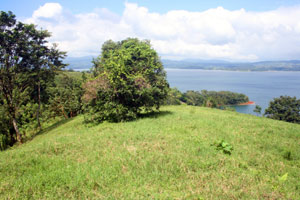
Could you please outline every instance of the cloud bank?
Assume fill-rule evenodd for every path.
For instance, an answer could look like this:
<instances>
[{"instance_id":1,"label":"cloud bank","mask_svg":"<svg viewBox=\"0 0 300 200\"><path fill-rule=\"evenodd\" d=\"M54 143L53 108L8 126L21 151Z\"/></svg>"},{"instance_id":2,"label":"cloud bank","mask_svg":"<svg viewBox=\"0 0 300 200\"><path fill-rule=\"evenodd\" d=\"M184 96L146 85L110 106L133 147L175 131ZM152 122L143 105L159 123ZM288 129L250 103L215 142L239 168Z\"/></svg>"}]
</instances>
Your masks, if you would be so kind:
<instances>
[{"instance_id":1,"label":"cloud bank","mask_svg":"<svg viewBox=\"0 0 300 200\"><path fill-rule=\"evenodd\" d=\"M120 16L104 8L96 9L91 13L73 14L64 9L59 3L46 3L34 12L31 18L24 22L37 24L38 26L48 30L53 34L49 42L58 43L60 49L68 52L68 55L77 57L91 55L99 55L102 43L110 39L117 41L130 37L137 37L141 39L149 39L162 58L175 59L184 59L188 58L199 59L220 59L240 61L275 60L279 60L300 59L300 6L287 7L265 12L248 12L243 9L233 11L227 10L221 7L210 9L203 12L191 12L183 10L175 10L162 14L150 12L147 8L131 3L125 3L124 13Z\"/></svg>"}]
</instances>

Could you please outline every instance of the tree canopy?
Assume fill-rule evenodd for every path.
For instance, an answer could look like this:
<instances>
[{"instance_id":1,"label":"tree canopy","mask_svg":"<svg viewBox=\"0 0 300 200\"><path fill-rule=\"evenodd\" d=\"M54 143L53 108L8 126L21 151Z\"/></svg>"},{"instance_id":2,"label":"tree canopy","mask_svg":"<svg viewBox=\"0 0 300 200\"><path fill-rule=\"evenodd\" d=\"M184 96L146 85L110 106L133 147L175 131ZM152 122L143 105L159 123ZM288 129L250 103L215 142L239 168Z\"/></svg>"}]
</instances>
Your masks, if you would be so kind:
<instances>
[{"instance_id":1,"label":"tree canopy","mask_svg":"<svg viewBox=\"0 0 300 200\"><path fill-rule=\"evenodd\" d=\"M57 50L55 45L52 47L48 47L46 38L50 37L50 33L43 30L37 30L33 24L26 24L16 21L15 16L12 12L8 12L8 13L1 11L0 18L0 96L3 112L7 113L9 117L9 123L12 123L14 128L17 140L21 143L21 133L18 127L19 122L18 121L22 114L20 111L21 107L36 99L40 102L41 79L48 80L50 79L55 70L64 67L61 60L66 54Z\"/></svg>"},{"instance_id":2,"label":"tree canopy","mask_svg":"<svg viewBox=\"0 0 300 200\"><path fill-rule=\"evenodd\" d=\"M171 89L171 91L166 102L168 104L180 104L180 102L186 103L188 105L199 106L214 107L220 107L230 105L237 105L241 103L249 102L249 98L245 95L240 93L236 93L228 91L206 91L208 90L197 91L189 90L183 93L182 94L179 90L175 89Z\"/></svg>"},{"instance_id":3,"label":"tree canopy","mask_svg":"<svg viewBox=\"0 0 300 200\"><path fill-rule=\"evenodd\" d=\"M151 111L160 107L167 95L169 86L166 80L166 74L156 51L151 46L149 41L143 41L134 38L130 38L119 42L108 41L103 44L101 54L98 58L94 60L94 66L93 70L94 78L88 81L84 87L85 89L84 100L89 103L89 116L87 121L91 121L100 122L104 120L113 121L121 121L133 119L142 111Z\"/></svg>"}]
</instances>

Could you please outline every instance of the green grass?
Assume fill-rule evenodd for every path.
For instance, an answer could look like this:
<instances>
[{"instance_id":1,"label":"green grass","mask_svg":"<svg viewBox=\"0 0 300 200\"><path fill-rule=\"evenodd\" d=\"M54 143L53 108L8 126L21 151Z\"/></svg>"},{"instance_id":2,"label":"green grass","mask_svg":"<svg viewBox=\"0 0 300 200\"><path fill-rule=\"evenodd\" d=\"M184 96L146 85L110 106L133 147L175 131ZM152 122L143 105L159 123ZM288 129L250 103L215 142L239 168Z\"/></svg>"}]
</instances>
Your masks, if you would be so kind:
<instances>
[{"instance_id":1,"label":"green grass","mask_svg":"<svg viewBox=\"0 0 300 200\"><path fill-rule=\"evenodd\" d=\"M160 114L147 116L136 121L121 123L105 123L95 126L84 126L82 115L54 128L50 128L27 143L13 148L0 153L0 199L300 199L300 125L226 111L213 109L187 106L164 106ZM216 144L222 140L232 146L231 156L216 148Z\"/></svg>"}]
</instances>

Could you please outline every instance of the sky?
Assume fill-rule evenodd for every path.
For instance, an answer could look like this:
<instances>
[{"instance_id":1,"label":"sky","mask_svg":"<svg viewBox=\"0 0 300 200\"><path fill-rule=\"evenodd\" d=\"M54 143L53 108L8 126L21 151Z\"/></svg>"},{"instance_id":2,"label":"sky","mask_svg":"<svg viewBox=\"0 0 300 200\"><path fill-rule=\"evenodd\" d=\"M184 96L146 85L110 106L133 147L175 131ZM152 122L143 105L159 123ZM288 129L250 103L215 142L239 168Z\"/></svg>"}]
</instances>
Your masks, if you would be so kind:
<instances>
[{"instance_id":1,"label":"sky","mask_svg":"<svg viewBox=\"0 0 300 200\"><path fill-rule=\"evenodd\" d=\"M102 44L109 39L118 41L131 37L150 40L153 47L163 59L172 59L176 60L187 59L242 61L285 60L300 60L300 0L254 0L250 1L232 0L212 0L208 1L200 0L112 0L91 0L87 1L77 0L60 0L56 1L42 0L0 0L0 11L11 11L16 15L17 19L23 22L36 24L38 28L46 29L52 33L49 42L58 44L59 49L68 52L69 57L94 56L99 55Z\"/></svg>"}]
</instances>

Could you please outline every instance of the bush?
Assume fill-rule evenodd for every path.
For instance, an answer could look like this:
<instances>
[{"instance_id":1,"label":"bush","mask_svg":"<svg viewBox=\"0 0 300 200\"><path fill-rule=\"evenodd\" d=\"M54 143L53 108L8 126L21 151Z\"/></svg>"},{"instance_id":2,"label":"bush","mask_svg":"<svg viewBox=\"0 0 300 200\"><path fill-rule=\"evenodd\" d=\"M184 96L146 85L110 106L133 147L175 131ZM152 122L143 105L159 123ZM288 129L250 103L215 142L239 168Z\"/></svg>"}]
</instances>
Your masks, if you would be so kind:
<instances>
[{"instance_id":1,"label":"bush","mask_svg":"<svg viewBox=\"0 0 300 200\"><path fill-rule=\"evenodd\" d=\"M274 100L270 102L269 106L265 111L265 116L272 119L280 120L288 122L296 123L300 123L300 100L296 99L296 97L285 96L281 96L278 98L274 98Z\"/></svg>"},{"instance_id":2,"label":"bush","mask_svg":"<svg viewBox=\"0 0 300 200\"><path fill-rule=\"evenodd\" d=\"M167 105L180 105L182 104L181 99L183 98L183 94L176 88L170 88L168 92L168 93L165 103Z\"/></svg>"},{"instance_id":3,"label":"bush","mask_svg":"<svg viewBox=\"0 0 300 200\"><path fill-rule=\"evenodd\" d=\"M145 111L152 111L154 108L158 110L160 106L164 101L167 95L168 89L168 84L166 80L166 75L161 62L155 50L151 48L149 41L141 41L137 39L133 39L129 38L120 42L107 41L102 47L102 54L94 62L94 66L92 72L95 77L86 82L84 86L85 93L83 99L87 104L86 108L87 110L86 121L91 122L97 122L108 121L117 122L135 119L140 112Z\"/></svg>"}]
</instances>

